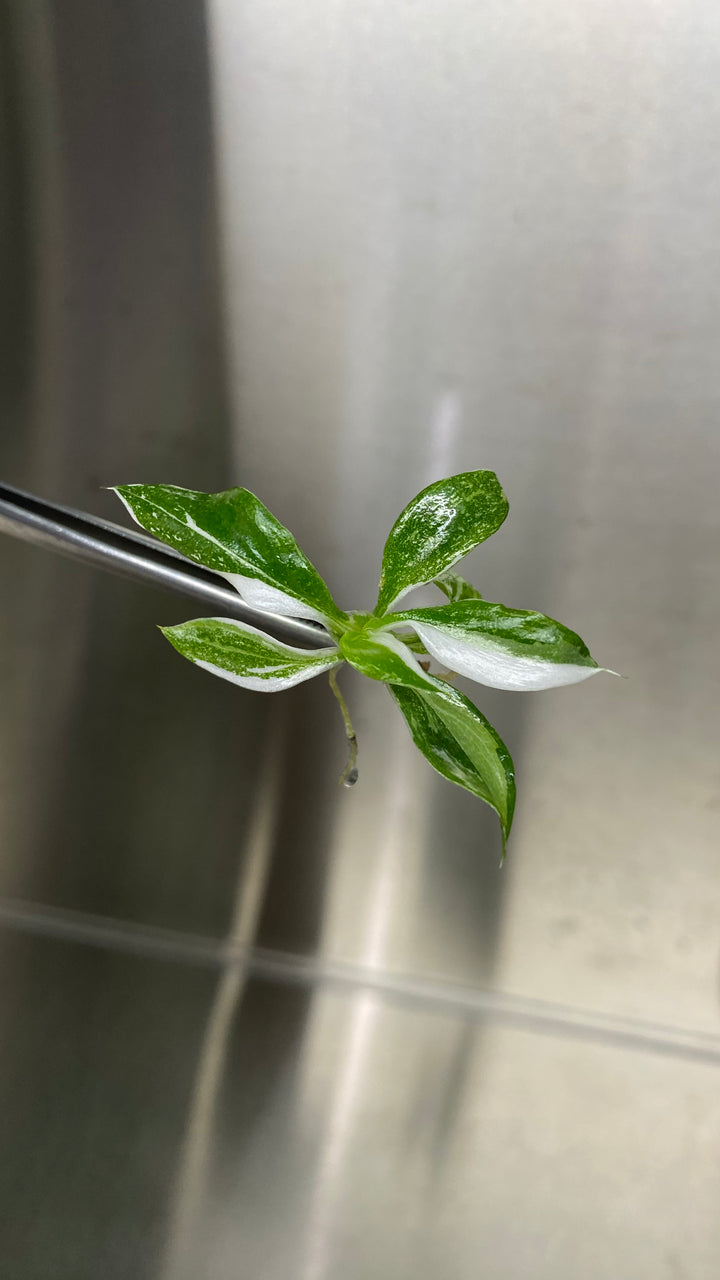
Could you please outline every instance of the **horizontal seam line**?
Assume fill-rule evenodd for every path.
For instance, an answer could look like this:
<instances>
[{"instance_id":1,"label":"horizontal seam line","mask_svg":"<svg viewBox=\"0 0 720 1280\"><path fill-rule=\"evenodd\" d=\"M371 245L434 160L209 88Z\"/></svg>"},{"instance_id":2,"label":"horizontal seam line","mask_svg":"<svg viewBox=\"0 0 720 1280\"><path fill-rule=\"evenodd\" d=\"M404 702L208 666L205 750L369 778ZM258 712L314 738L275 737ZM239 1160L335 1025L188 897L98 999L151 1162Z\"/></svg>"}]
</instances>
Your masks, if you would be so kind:
<instances>
[{"instance_id":1,"label":"horizontal seam line","mask_svg":"<svg viewBox=\"0 0 720 1280\"><path fill-rule=\"evenodd\" d=\"M323 960L275 950L241 948L231 942L64 909L5 899L0 901L0 926L29 935L88 945L125 954L219 968L238 965L258 979L339 990L370 992L410 1007L423 1007L441 1014L491 1020L534 1032L591 1041L607 1046L632 1049L720 1066L720 1034L651 1023L613 1015L598 1013L551 1002L434 979L418 978L351 964Z\"/></svg>"}]
</instances>

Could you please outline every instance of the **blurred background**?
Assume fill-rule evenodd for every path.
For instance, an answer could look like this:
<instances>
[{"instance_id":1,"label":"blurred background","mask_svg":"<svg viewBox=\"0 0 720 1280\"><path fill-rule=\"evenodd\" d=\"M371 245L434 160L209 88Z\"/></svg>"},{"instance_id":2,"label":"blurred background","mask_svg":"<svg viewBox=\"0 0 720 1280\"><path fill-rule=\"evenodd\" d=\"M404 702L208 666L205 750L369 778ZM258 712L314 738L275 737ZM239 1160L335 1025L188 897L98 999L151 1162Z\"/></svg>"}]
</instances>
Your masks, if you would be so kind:
<instances>
[{"instance_id":1,"label":"blurred background","mask_svg":"<svg viewBox=\"0 0 720 1280\"><path fill-rule=\"evenodd\" d=\"M1 480L114 521L125 518L105 485L146 480L206 489L249 486L295 534L344 607L372 607L383 540L400 507L427 482L464 469L496 469L511 502L508 523L463 569L490 599L550 613L580 632L599 661L630 677L526 696L474 690L516 758L520 802L505 868L493 813L429 771L382 687L344 675L360 739L360 785L338 790L343 728L324 680L271 699L213 680L172 654L155 627L198 615L192 602L4 538L0 542L0 1269L7 1280L476 1280L708 1280L720 1271L720 673L720 367L720 9L708 0L395 0L9 0L0 12Z\"/></svg>"}]
</instances>

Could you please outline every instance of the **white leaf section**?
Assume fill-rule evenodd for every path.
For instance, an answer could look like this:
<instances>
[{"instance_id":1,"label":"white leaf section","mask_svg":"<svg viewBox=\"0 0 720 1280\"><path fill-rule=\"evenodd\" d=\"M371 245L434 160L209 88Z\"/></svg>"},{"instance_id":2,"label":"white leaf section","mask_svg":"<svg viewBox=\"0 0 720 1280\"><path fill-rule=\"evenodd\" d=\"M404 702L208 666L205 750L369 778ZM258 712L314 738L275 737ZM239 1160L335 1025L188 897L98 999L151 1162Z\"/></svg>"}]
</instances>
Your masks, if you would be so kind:
<instances>
[{"instance_id":1,"label":"white leaf section","mask_svg":"<svg viewBox=\"0 0 720 1280\"><path fill-rule=\"evenodd\" d=\"M412 625L430 654L450 670L493 688L511 691L536 691L579 683L598 673L603 668L553 662L546 660L519 656L510 652L495 640L474 637L472 641L467 641L438 627L412 621Z\"/></svg>"},{"instance_id":2,"label":"white leaf section","mask_svg":"<svg viewBox=\"0 0 720 1280\"><path fill-rule=\"evenodd\" d=\"M253 654L249 650L242 655L243 672L237 672L187 653L196 666L248 690L271 693L284 690L314 677L340 664L342 660L339 650L336 646L310 651L285 644L268 636L263 632L236 619L219 618L207 620L231 627L258 641L257 651Z\"/></svg>"},{"instance_id":3,"label":"white leaf section","mask_svg":"<svg viewBox=\"0 0 720 1280\"><path fill-rule=\"evenodd\" d=\"M246 603L252 607L285 616L313 620L327 625L328 621L325 615L308 604L258 579L235 573L223 573L219 576L225 577L238 592Z\"/></svg>"},{"instance_id":4,"label":"white leaf section","mask_svg":"<svg viewBox=\"0 0 720 1280\"><path fill-rule=\"evenodd\" d=\"M185 523L196 534L210 543L218 547L223 553L227 555L228 549L226 545L217 539L206 530L200 527L187 511L185 514Z\"/></svg>"},{"instance_id":5,"label":"white leaf section","mask_svg":"<svg viewBox=\"0 0 720 1280\"><path fill-rule=\"evenodd\" d=\"M372 640L382 645L397 656L426 683L432 687L436 687L436 681L422 668L418 659L399 637L389 630L379 630L372 633Z\"/></svg>"},{"instance_id":6,"label":"white leaf section","mask_svg":"<svg viewBox=\"0 0 720 1280\"><path fill-rule=\"evenodd\" d=\"M412 592L423 586L429 585L433 579L427 579L421 582L414 583L406 587L397 594L387 607L386 611L388 614L397 610L398 603Z\"/></svg>"},{"instance_id":7,"label":"white leaf section","mask_svg":"<svg viewBox=\"0 0 720 1280\"><path fill-rule=\"evenodd\" d=\"M239 675L201 660L194 661L196 666L248 690L271 693L287 689L316 676L338 664L337 658L322 664L315 664L311 667L299 668L291 674L273 675L273 667L265 667L266 675Z\"/></svg>"},{"instance_id":8,"label":"white leaf section","mask_svg":"<svg viewBox=\"0 0 720 1280\"><path fill-rule=\"evenodd\" d=\"M380 644L403 659L408 666L419 667L419 666L412 652L405 644L399 636L389 630L378 630L372 633L372 640Z\"/></svg>"},{"instance_id":9,"label":"white leaf section","mask_svg":"<svg viewBox=\"0 0 720 1280\"><path fill-rule=\"evenodd\" d=\"M286 593L257 579L235 573L212 570L229 581L249 606L262 610L286 616L312 620L327 625L328 619L322 612ZM185 526L209 544L215 546L226 555L230 554L228 547L203 528L186 512L184 516ZM135 523L144 528L126 497L114 489ZM181 520L160 508L162 514L180 524Z\"/></svg>"}]
</instances>

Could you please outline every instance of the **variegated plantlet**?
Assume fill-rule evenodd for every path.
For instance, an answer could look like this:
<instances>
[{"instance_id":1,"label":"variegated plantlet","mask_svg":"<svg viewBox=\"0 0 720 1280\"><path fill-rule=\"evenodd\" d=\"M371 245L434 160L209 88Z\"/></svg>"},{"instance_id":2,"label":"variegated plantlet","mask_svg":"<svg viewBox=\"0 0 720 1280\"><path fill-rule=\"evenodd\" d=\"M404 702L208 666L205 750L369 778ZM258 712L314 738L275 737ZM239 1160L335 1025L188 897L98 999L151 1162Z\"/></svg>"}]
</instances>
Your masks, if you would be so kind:
<instances>
[{"instance_id":1,"label":"variegated plantlet","mask_svg":"<svg viewBox=\"0 0 720 1280\"><path fill-rule=\"evenodd\" d=\"M174 647L198 666L252 691L276 692L326 671L341 707L351 754L340 781L350 786L357 778L355 737L349 714L336 682L337 668L345 661L368 677L385 683L405 719L417 746L437 772L490 804L500 819L504 852L515 803L514 769L509 752L483 714L449 682L459 674L499 690L538 690L579 682L601 671L578 635L546 616L485 601L478 590L451 570L458 560L498 530L509 508L495 473L483 470L459 474L428 486L410 502L397 519L385 544L377 605L372 613L342 611L334 602L327 586L289 532L252 493L242 487L211 495L167 485L120 485L115 490L137 523L188 558L225 577L254 609L315 622L327 643L310 650L291 646L244 622L226 618L205 618L161 629ZM397 610L398 602L413 589L433 582L449 600L440 606ZM433 658L442 668L433 674Z\"/></svg>"}]
</instances>

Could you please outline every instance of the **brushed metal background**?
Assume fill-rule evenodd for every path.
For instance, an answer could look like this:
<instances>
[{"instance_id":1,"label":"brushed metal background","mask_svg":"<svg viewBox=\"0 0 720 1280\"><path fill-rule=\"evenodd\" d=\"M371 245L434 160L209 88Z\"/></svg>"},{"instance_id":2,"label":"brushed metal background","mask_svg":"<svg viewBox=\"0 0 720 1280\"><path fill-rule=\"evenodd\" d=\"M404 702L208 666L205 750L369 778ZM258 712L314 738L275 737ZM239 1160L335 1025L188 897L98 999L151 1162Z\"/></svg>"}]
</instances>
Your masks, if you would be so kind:
<instances>
[{"instance_id":1,"label":"brushed metal background","mask_svg":"<svg viewBox=\"0 0 720 1280\"><path fill-rule=\"evenodd\" d=\"M384 536L403 503L428 481L467 468L494 467L511 499L507 525L466 564L486 597L556 615L583 635L598 660L628 676L526 697L466 686L507 741L517 764L520 803L505 869L493 814L428 770L382 687L344 675L360 739L360 784L350 793L336 788L345 746L335 704L321 679L274 699L233 689L179 661L154 628L190 616L187 602L6 541L0 545L0 1117L0 1270L12 1279L407 1280L715 1278L718 1271L720 836L719 662L720 14L707 0L559 4L559 0L303 0L74 0L69 4L15 2L0 20L0 259L3 273L0 468L6 482L120 520L104 484L153 479L207 489L245 483L292 529L345 608L372 606Z\"/></svg>"}]
</instances>

